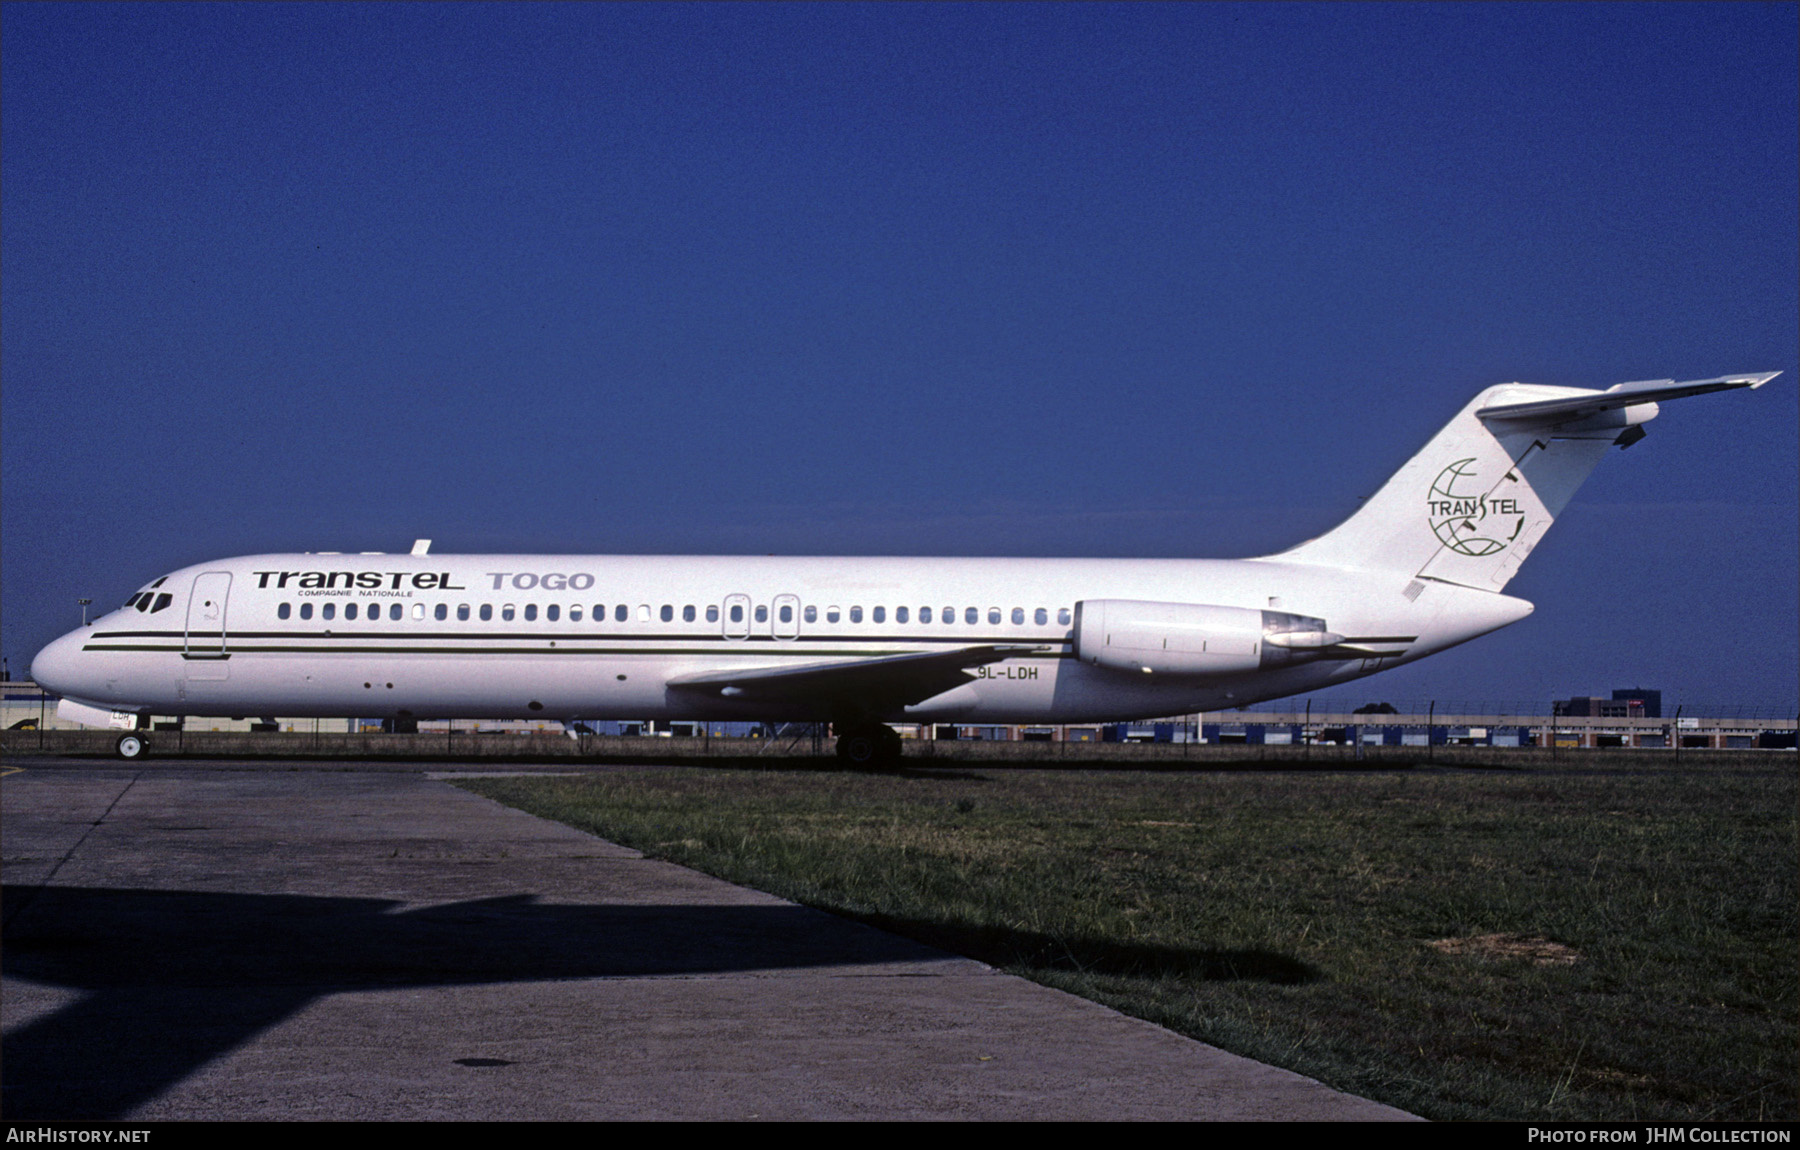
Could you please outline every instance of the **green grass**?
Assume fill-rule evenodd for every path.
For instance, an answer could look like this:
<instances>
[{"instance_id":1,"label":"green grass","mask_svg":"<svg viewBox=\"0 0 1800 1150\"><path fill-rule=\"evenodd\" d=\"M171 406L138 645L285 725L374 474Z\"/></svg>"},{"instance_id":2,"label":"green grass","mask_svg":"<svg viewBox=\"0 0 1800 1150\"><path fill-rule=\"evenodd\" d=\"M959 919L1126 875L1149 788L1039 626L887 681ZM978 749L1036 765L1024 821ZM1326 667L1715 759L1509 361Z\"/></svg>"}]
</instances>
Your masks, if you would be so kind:
<instances>
[{"instance_id":1,"label":"green grass","mask_svg":"<svg viewBox=\"0 0 1800 1150\"><path fill-rule=\"evenodd\" d=\"M679 863L930 942L1204 1040L1429 1117L1674 1121L1796 1118L1798 925L1795 760L1774 754L1762 765L1672 770L1658 757L1608 754L1551 770L1091 771L953 767L878 775L807 769L617 768L577 777L467 780L468 789ZM1578 961L1557 966L1493 954L1445 955L1429 942L1491 935L1538 937L1574 950Z\"/></svg>"}]
</instances>

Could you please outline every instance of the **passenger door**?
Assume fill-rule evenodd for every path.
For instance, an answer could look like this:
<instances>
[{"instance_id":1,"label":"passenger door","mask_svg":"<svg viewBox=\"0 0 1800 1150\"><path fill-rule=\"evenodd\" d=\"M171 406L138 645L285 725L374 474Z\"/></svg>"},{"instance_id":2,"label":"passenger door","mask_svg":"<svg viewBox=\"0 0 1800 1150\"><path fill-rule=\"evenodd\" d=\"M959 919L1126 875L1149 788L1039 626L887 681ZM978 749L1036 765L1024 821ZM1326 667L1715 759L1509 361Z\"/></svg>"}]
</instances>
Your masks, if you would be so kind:
<instances>
[{"instance_id":1,"label":"passenger door","mask_svg":"<svg viewBox=\"0 0 1800 1150\"><path fill-rule=\"evenodd\" d=\"M225 679L228 675L228 658L227 605L232 576L229 572L206 572L196 577L188 602L184 648L188 679Z\"/></svg>"}]
</instances>

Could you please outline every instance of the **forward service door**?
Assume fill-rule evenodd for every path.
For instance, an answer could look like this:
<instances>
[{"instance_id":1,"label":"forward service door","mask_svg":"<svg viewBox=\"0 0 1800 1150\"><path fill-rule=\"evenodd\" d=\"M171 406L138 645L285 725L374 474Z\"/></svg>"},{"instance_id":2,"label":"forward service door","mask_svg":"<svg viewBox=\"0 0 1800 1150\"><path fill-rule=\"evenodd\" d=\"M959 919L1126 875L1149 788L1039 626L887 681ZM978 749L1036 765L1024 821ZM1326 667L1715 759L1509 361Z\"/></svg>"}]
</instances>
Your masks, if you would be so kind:
<instances>
[{"instance_id":1,"label":"forward service door","mask_svg":"<svg viewBox=\"0 0 1800 1150\"><path fill-rule=\"evenodd\" d=\"M229 572L206 572L196 577L188 603L183 654L189 679L224 679L229 674L226 661L229 657L227 623L227 605L232 576Z\"/></svg>"}]
</instances>

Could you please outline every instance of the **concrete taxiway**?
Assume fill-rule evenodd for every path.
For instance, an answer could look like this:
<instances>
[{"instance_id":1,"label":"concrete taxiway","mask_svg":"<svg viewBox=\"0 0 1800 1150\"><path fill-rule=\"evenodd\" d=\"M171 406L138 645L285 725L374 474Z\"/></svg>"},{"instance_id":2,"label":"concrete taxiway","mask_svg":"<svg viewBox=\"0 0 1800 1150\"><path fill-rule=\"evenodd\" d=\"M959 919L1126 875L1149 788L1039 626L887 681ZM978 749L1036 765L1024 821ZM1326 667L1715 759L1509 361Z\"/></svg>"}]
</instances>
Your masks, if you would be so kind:
<instances>
[{"instance_id":1,"label":"concrete taxiway","mask_svg":"<svg viewBox=\"0 0 1800 1150\"><path fill-rule=\"evenodd\" d=\"M0 997L0 1112L9 1120L102 1119L693 1119L1380 1120L1410 1116L956 956L678 867L469 794L432 775L471 767L384 763L148 763L14 758L0 784L4 932Z\"/></svg>"}]
</instances>

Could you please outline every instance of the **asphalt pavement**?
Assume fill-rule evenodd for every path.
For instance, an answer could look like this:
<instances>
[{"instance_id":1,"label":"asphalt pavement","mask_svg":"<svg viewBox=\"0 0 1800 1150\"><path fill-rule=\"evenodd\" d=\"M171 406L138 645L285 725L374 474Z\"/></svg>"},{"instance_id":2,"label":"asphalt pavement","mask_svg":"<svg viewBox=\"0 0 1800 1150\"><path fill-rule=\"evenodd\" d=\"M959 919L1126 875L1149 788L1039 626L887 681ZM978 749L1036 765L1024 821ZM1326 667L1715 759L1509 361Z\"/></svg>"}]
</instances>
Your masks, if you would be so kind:
<instances>
[{"instance_id":1,"label":"asphalt pavement","mask_svg":"<svg viewBox=\"0 0 1800 1150\"><path fill-rule=\"evenodd\" d=\"M1393 1120L1410 1116L951 954L664 862L466 793L434 775L472 769L462 764L183 762L13 757L0 778L0 1116L8 1120L846 1120Z\"/></svg>"}]
</instances>

